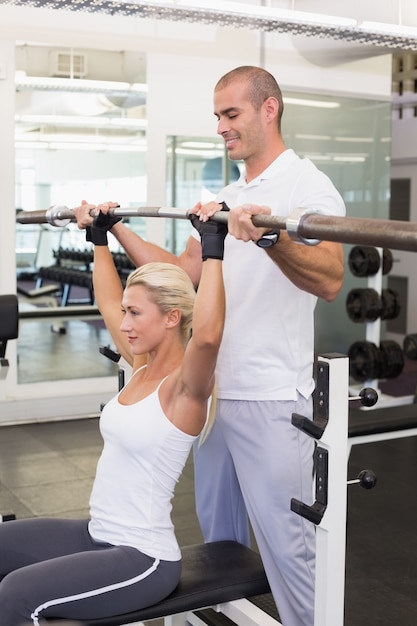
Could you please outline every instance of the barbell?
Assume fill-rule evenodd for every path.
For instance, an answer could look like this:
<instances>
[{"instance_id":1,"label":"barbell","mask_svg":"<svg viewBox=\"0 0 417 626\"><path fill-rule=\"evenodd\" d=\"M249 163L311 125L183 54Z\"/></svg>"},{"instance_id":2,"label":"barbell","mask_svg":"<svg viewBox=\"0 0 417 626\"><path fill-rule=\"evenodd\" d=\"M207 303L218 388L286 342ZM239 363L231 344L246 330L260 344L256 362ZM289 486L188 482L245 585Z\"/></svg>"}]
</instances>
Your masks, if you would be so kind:
<instances>
[{"instance_id":1,"label":"barbell","mask_svg":"<svg viewBox=\"0 0 417 626\"><path fill-rule=\"evenodd\" d=\"M284 217L273 215L253 215L252 220L255 226L273 229L286 230L293 240L314 246L322 240L356 245L373 246L413 252L417 251L417 223L405 221L357 217L346 217L326 215L313 210L300 207L288 216ZM20 224L48 224L59 227L65 227L71 222L76 221L74 211L65 206L53 206L46 210L26 211L17 212L16 221ZM187 219L191 211L184 209L169 207L131 207L125 208L118 207L109 210L109 214L113 216L130 218L139 217L155 217ZM210 219L221 222L227 222L228 213L224 211L218 211Z\"/></svg>"}]
</instances>

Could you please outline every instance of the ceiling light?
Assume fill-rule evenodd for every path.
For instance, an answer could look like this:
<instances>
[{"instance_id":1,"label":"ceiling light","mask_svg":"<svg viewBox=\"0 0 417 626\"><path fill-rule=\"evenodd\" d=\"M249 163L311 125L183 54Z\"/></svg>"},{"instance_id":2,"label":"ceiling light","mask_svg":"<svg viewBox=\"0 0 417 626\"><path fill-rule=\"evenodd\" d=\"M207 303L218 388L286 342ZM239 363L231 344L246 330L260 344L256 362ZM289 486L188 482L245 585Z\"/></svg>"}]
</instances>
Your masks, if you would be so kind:
<instances>
[{"instance_id":1,"label":"ceiling light","mask_svg":"<svg viewBox=\"0 0 417 626\"><path fill-rule=\"evenodd\" d=\"M332 139L333 138L329 135L320 135L304 134L300 134L296 133L295 136L296 139L306 140L321 141L328 141Z\"/></svg>"},{"instance_id":2,"label":"ceiling light","mask_svg":"<svg viewBox=\"0 0 417 626\"><path fill-rule=\"evenodd\" d=\"M376 140L375 139L371 137L356 137L348 136L350 137L344 136L337 136L333 139L338 142L355 143L372 143Z\"/></svg>"},{"instance_id":3,"label":"ceiling light","mask_svg":"<svg viewBox=\"0 0 417 626\"><path fill-rule=\"evenodd\" d=\"M212 0L209 7L207 0L166 0L160 1L122 0L29 0L0 0L1 4L35 8L58 9L72 11L147 18L151 19L197 23L247 29L268 32L280 32L298 35L304 35L348 41L358 44L371 45L390 49L415 50L417 45L417 29L396 24L389 24L374 22L361 22L352 18L327 15L275 8Z\"/></svg>"},{"instance_id":4,"label":"ceiling light","mask_svg":"<svg viewBox=\"0 0 417 626\"><path fill-rule=\"evenodd\" d=\"M283 96L284 104L287 104L312 107L323 108L338 108L341 106L339 102L325 101L310 99L289 97Z\"/></svg>"},{"instance_id":5,"label":"ceiling light","mask_svg":"<svg viewBox=\"0 0 417 626\"><path fill-rule=\"evenodd\" d=\"M35 90L73 92L106 93L114 93L126 95L141 93L145 94L147 91L147 85L138 83L130 84L126 82L93 80L72 78L46 77L27 76L20 72L16 72L15 81L17 91L30 90Z\"/></svg>"},{"instance_id":6,"label":"ceiling light","mask_svg":"<svg viewBox=\"0 0 417 626\"><path fill-rule=\"evenodd\" d=\"M185 148L202 149L220 148L225 144L221 143L203 142L195 141L183 141L185 142L181 142L181 146Z\"/></svg>"},{"instance_id":7,"label":"ceiling light","mask_svg":"<svg viewBox=\"0 0 417 626\"><path fill-rule=\"evenodd\" d=\"M59 115L21 114L23 115L16 114L14 122L22 124L74 127L105 128L120 128L136 130L144 130L147 126L147 120L138 118L118 118L99 116L81 116Z\"/></svg>"}]
</instances>

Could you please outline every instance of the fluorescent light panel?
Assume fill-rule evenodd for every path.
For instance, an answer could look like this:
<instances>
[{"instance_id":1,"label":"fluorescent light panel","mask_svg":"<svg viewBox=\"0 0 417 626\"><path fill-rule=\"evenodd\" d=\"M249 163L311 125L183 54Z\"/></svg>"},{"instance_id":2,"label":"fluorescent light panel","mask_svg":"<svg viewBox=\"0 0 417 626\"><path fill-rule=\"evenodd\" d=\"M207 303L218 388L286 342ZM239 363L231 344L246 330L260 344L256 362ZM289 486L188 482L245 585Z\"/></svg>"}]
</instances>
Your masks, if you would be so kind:
<instances>
[{"instance_id":1,"label":"fluorescent light panel","mask_svg":"<svg viewBox=\"0 0 417 626\"><path fill-rule=\"evenodd\" d=\"M116 128L121 129L144 130L147 128L147 119L142 119L121 117L117 118L100 116L81 116L59 115L49 115L24 114L20 115L15 115L15 122L23 124L34 125L62 126L67 127L78 127L99 128L112 129Z\"/></svg>"},{"instance_id":2,"label":"fluorescent light panel","mask_svg":"<svg viewBox=\"0 0 417 626\"><path fill-rule=\"evenodd\" d=\"M352 18L327 15L261 6L211 0L209 8L205 0L173 0L155 1L129 0L46 0L0 0L0 4L37 8L56 9L81 12L102 13L113 15L132 16L159 20L178 21L250 29L267 32L281 32L323 37L379 47L409 50L415 50L417 42L417 29L412 27L404 27L400 25L367 21L361 22Z\"/></svg>"},{"instance_id":3,"label":"fluorescent light panel","mask_svg":"<svg viewBox=\"0 0 417 626\"><path fill-rule=\"evenodd\" d=\"M15 83L17 90L35 90L56 91L77 92L100 93L116 93L126 95L136 94L141 93L146 94L148 89L147 85L138 83L130 84L126 82L110 81L104 81L84 79L51 77L45 77L27 76L20 72L16 72Z\"/></svg>"},{"instance_id":4,"label":"fluorescent light panel","mask_svg":"<svg viewBox=\"0 0 417 626\"><path fill-rule=\"evenodd\" d=\"M340 108L340 102L325 101L303 98L289 97L283 96L284 105L289 104L293 105L302 106L321 108Z\"/></svg>"}]
</instances>

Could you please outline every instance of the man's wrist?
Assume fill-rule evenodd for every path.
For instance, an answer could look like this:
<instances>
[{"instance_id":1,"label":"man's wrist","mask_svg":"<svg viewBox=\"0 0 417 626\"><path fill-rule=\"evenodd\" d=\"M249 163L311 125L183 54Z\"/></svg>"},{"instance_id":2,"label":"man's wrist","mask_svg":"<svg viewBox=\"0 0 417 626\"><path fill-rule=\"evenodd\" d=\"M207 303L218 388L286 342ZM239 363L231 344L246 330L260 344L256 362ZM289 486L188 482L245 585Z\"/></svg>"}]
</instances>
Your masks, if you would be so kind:
<instances>
[{"instance_id":1,"label":"man's wrist","mask_svg":"<svg viewBox=\"0 0 417 626\"><path fill-rule=\"evenodd\" d=\"M273 246L278 242L280 234L280 230L272 230L263 234L255 243L258 247L267 249Z\"/></svg>"}]
</instances>

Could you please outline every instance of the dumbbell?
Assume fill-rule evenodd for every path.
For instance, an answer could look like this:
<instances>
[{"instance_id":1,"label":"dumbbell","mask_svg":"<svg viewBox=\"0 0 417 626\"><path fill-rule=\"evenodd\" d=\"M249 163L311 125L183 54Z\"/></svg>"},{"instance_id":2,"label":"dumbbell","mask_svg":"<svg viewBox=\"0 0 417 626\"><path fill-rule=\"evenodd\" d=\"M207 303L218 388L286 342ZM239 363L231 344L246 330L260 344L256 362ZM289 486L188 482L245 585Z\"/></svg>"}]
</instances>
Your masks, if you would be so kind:
<instances>
[{"instance_id":1,"label":"dumbbell","mask_svg":"<svg viewBox=\"0 0 417 626\"><path fill-rule=\"evenodd\" d=\"M379 271L381 261L379 252L376 247L368 246L354 246L350 252L348 261L349 267L353 275L359 277L367 277L375 275ZM383 265L382 273L385 275L391 271L393 264L393 259L391 251L384 247L382 263Z\"/></svg>"}]
</instances>

